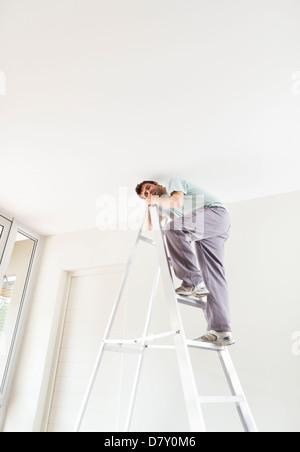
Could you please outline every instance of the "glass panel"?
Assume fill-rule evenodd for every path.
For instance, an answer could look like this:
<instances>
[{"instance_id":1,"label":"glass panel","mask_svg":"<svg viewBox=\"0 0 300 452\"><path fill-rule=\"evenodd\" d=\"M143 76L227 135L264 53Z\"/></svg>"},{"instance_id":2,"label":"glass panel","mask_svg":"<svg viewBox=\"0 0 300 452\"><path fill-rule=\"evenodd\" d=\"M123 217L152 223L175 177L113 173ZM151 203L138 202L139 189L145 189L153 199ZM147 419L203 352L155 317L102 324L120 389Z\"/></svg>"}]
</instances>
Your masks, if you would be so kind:
<instances>
[{"instance_id":1,"label":"glass panel","mask_svg":"<svg viewBox=\"0 0 300 452\"><path fill-rule=\"evenodd\" d=\"M0 296L0 393L2 393L5 383L8 368L16 336L22 310L24 297L36 243L37 242L22 233L18 232L8 268L3 280L2 290Z\"/></svg>"}]
</instances>

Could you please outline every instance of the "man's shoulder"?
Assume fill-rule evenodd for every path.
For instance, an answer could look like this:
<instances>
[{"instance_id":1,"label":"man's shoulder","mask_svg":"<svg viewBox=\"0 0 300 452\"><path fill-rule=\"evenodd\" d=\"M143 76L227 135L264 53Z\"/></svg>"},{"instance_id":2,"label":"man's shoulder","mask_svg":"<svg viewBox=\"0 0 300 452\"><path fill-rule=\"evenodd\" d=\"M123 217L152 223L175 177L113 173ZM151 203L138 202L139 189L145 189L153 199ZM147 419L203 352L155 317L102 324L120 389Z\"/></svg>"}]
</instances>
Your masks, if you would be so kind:
<instances>
[{"instance_id":1,"label":"man's shoulder","mask_svg":"<svg viewBox=\"0 0 300 452\"><path fill-rule=\"evenodd\" d=\"M189 181L185 179L181 178L174 177L169 179L166 182L167 185L178 185L185 186L189 184Z\"/></svg>"},{"instance_id":2,"label":"man's shoulder","mask_svg":"<svg viewBox=\"0 0 300 452\"><path fill-rule=\"evenodd\" d=\"M175 178L171 178L166 181L166 186L167 192L172 193L170 192L176 191L180 191L186 194L188 181L184 179L173 177Z\"/></svg>"}]
</instances>

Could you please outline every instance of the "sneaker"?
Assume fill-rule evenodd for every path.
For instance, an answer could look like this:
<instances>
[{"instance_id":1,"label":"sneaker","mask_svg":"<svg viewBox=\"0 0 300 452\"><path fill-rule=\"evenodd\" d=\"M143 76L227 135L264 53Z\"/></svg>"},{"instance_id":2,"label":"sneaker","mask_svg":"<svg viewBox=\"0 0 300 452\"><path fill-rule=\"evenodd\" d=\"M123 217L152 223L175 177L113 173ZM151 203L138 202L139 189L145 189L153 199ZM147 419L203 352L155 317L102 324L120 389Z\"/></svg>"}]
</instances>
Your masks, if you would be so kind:
<instances>
[{"instance_id":1,"label":"sneaker","mask_svg":"<svg viewBox=\"0 0 300 452\"><path fill-rule=\"evenodd\" d=\"M199 298L206 297L210 293L203 282L195 286L187 286L181 285L178 289L177 287L176 292L178 295L189 296L193 296Z\"/></svg>"},{"instance_id":2,"label":"sneaker","mask_svg":"<svg viewBox=\"0 0 300 452\"><path fill-rule=\"evenodd\" d=\"M220 346L229 346L235 344L232 333L230 332L217 332L213 330L210 330L203 336L195 340L204 342L208 343L211 343Z\"/></svg>"}]
</instances>

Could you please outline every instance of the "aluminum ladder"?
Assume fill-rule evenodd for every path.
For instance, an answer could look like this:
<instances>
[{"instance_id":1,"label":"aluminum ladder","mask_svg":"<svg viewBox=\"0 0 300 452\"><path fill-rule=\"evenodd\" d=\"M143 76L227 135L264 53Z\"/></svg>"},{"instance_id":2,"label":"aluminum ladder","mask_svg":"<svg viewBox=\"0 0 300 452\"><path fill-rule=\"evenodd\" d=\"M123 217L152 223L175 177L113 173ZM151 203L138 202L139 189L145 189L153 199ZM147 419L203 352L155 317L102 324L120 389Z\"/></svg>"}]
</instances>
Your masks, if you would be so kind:
<instances>
[{"instance_id":1,"label":"aluminum ladder","mask_svg":"<svg viewBox=\"0 0 300 452\"><path fill-rule=\"evenodd\" d=\"M188 419L190 432L206 432L205 424L201 406L205 403L235 403L244 431L249 432L258 432L257 428L229 353L227 347L222 347L212 344L186 339L178 303L200 308L205 312L206 304L203 300L190 298L177 295L175 291L170 260L162 227L159 218L158 210L156 206L148 208L146 213L150 212L153 229L154 241L143 235L144 218L129 259L118 297L113 307L87 388L73 431L77 433L80 429L104 353L109 351L132 352L134 347L138 355L138 360L128 407L124 431L130 431L132 418L138 386L145 354L148 349L170 349L175 350L180 374ZM157 247L159 266L156 273L142 337L134 339L110 339L110 335L128 278L137 248L140 240ZM198 393L190 356L189 348L194 348L217 352L232 396L225 396L201 397ZM171 326L171 330L160 334L149 335L149 328L153 306L155 301L160 277L162 277ZM169 336L173 337L174 345L153 345L153 341Z\"/></svg>"}]
</instances>

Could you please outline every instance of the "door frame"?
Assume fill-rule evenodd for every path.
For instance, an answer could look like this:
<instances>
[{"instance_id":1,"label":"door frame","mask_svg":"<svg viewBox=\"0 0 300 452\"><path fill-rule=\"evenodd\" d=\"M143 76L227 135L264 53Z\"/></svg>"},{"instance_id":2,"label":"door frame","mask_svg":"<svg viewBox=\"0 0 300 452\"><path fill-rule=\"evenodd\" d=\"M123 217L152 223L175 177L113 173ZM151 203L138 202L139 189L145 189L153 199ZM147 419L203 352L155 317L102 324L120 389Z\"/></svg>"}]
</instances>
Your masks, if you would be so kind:
<instances>
[{"instance_id":1,"label":"door frame","mask_svg":"<svg viewBox=\"0 0 300 452\"><path fill-rule=\"evenodd\" d=\"M53 330L53 339L55 343L50 353L47 358L51 363L51 368L46 388L44 386L43 409L43 413L39 428L35 431L43 432L47 432L53 396L58 365L65 321L67 311L72 278L78 276L87 276L96 274L119 273L124 273L126 269L126 264L121 263L119 264L99 265L101 266L83 268L75 270L73 269L61 271L60 281L58 291L58 300L61 300L60 305L60 314L56 326Z\"/></svg>"}]
</instances>

